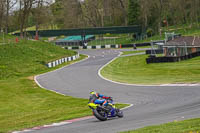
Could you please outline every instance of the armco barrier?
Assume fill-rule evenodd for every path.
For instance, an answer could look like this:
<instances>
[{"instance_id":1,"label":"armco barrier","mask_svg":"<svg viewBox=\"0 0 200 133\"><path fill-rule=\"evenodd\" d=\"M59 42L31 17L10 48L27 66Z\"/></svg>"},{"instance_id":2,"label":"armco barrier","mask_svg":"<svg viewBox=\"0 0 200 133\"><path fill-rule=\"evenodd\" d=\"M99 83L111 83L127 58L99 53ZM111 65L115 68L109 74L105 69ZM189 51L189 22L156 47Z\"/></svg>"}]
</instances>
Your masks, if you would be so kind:
<instances>
[{"instance_id":1,"label":"armco barrier","mask_svg":"<svg viewBox=\"0 0 200 133\"><path fill-rule=\"evenodd\" d=\"M161 49L156 49L154 50L146 50L146 54L150 54L154 53L155 54L161 54L165 51Z\"/></svg>"},{"instance_id":2,"label":"armco barrier","mask_svg":"<svg viewBox=\"0 0 200 133\"><path fill-rule=\"evenodd\" d=\"M67 62L75 60L79 58L79 53L75 55L70 57L65 57L55 61L50 62L46 64L48 68L54 67L65 62Z\"/></svg>"},{"instance_id":3,"label":"armco barrier","mask_svg":"<svg viewBox=\"0 0 200 133\"><path fill-rule=\"evenodd\" d=\"M195 57L200 56L200 51L198 52L196 52L188 55L176 57L150 57L146 59L146 63L148 64L152 63L156 63L171 62L178 62L178 61L190 59Z\"/></svg>"},{"instance_id":4,"label":"armco barrier","mask_svg":"<svg viewBox=\"0 0 200 133\"><path fill-rule=\"evenodd\" d=\"M121 48L131 48L131 47L136 49L136 47L151 46L151 43L155 43L153 44L161 42L163 43L166 41L162 40L158 40L160 41L148 42L143 43L129 44L124 44L120 45L122 44L108 45L110 44L106 45L102 45L90 46L73 46L65 47L65 49L98 49L103 48L101 49L105 48L109 48L107 49L112 48L120 48L121 45Z\"/></svg>"},{"instance_id":5,"label":"armco barrier","mask_svg":"<svg viewBox=\"0 0 200 133\"><path fill-rule=\"evenodd\" d=\"M106 49L113 48L120 48L120 45L116 44L117 45L103 45L89 46L73 46L65 47L65 49L70 49L68 50L75 49L99 49L108 48ZM127 48L134 47L132 48L136 47L149 46L152 44L148 43L141 43L139 44L125 44L121 45L121 48Z\"/></svg>"}]
</instances>

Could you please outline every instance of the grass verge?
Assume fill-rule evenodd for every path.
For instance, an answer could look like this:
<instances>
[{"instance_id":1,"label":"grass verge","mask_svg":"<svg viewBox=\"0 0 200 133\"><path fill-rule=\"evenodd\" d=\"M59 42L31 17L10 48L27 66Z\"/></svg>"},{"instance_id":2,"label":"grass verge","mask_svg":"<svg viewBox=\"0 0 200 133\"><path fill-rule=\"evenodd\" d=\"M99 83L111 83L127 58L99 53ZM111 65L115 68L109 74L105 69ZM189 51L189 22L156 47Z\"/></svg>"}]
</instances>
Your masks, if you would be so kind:
<instances>
[{"instance_id":1,"label":"grass verge","mask_svg":"<svg viewBox=\"0 0 200 133\"><path fill-rule=\"evenodd\" d=\"M118 58L105 67L101 72L102 76L103 76L108 79L115 81L124 83L137 84L158 84L179 83L199 83L200 81L200 67L199 69L200 61L199 63L200 57L197 57L189 60L173 63L158 63L146 64L145 58L146 59L148 55L139 55L137 56L122 57Z\"/></svg>"},{"instance_id":2,"label":"grass verge","mask_svg":"<svg viewBox=\"0 0 200 133\"><path fill-rule=\"evenodd\" d=\"M169 123L156 126L151 126L135 130L131 131L121 132L124 133L200 133L200 119L198 118L199 119L184 120L186 121L173 122Z\"/></svg>"}]
</instances>

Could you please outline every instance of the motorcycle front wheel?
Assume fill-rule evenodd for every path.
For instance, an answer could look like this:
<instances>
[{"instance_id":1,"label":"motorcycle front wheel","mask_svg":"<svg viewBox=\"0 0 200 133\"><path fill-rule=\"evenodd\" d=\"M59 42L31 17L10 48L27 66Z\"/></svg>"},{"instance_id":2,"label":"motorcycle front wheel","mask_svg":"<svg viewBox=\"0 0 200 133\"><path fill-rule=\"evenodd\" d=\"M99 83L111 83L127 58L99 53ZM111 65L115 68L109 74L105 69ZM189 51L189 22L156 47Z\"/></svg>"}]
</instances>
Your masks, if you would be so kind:
<instances>
[{"instance_id":1,"label":"motorcycle front wheel","mask_svg":"<svg viewBox=\"0 0 200 133\"><path fill-rule=\"evenodd\" d=\"M93 112L94 116L98 119L102 121L106 121L107 119L107 113L106 115L105 111L94 109Z\"/></svg>"}]
</instances>

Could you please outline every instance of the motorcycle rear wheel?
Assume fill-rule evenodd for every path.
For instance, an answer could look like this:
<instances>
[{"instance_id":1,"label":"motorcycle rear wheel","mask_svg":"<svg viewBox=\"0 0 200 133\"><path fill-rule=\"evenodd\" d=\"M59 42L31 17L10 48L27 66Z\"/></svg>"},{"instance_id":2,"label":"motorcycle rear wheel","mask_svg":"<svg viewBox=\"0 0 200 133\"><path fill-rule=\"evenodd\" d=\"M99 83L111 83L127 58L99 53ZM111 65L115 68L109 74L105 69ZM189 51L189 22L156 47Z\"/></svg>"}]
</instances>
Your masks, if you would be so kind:
<instances>
[{"instance_id":1,"label":"motorcycle rear wheel","mask_svg":"<svg viewBox=\"0 0 200 133\"><path fill-rule=\"evenodd\" d=\"M117 114L116 115L120 118L122 118L124 116L122 111L119 109L117 109Z\"/></svg>"}]
</instances>

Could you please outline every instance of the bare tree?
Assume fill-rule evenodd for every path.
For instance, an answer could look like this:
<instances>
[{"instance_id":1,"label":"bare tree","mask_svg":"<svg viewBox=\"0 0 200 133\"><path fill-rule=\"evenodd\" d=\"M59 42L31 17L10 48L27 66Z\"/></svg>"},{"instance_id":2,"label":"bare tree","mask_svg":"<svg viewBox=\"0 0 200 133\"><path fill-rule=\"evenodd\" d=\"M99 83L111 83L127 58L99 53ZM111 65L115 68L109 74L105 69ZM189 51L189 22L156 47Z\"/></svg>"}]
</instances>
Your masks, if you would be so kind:
<instances>
[{"instance_id":1,"label":"bare tree","mask_svg":"<svg viewBox=\"0 0 200 133\"><path fill-rule=\"evenodd\" d=\"M37 0L20 0L19 5L20 6L19 10L19 14L20 28L20 35L22 39L24 36L24 31L25 25L27 21L28 16L32 8L36 1Z\"/></svg>"},{"instance_id":2,"label":"bare tree","mask_svg":"<svg viewBox=\"0 0 200 133\"><path fill-rule=\"evenodd\" d=\"M4 24L6 24L5 28L5 32L8 33L9 23L9 14L11 9L16 5L17 1L18 0L6 0L6 18L5 16L6 23Z\"/></svg>"},{"instance_id":3,"label":"bare tree","mask_svg":"<svg viewBox=\"0 0 200 133\"><path fill-rule=\"evenodd\" d=\"M3 21L5 13L5 0L1 0L0 3L0 31L3 27Z\"/></svg>"},{"instance_id":4,"label":"bare tree","mask_svg":"<svg viewBox=\"0 0 200 133\"><path fill-rule=\"evenodd\" d=\"M127 8L128 4L128 0L118 0L118 2L119 2L123 13L124 21L124 22L127 27L128 23L128 19L127 14L128 16L127 10L128 6Z\"/></svg>"},{"instance_id":5,"label":"bare tree","mask_svg":"<svg viewBox=\"0 0 200 133\"><path fill-rule=\"evenodd\" d=\"M87 1L83 2L81 7L82 9L84 19L86 22L87 23L88 23L94 27L101 27L103 25L102 22L102 16L101 16L103 12L103 10L102 5L99 0L85 0Z\"/></svg>"}]
</instances>

